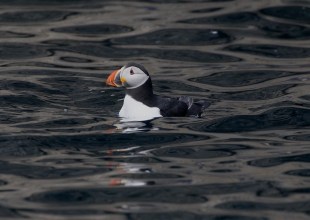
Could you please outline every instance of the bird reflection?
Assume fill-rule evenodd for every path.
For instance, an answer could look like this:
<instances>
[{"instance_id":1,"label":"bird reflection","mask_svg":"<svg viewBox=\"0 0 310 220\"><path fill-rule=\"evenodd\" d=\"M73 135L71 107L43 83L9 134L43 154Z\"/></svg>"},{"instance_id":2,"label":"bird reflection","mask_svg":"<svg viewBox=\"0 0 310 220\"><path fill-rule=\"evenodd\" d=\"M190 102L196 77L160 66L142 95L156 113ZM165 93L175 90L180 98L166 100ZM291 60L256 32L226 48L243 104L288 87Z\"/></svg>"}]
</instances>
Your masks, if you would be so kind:
<instances>
[{"instance_id":1,"label":"bird reflection","mask_svg":"<svg viewBox=\"0 0 310 220\"><path fill-rule=\"evenodd\" d=\"M141 132L145 132L153 130L159 130L159 128L153 126L152 120L147 120L149 121L121 121L117 123L114 124L117 130L121 130L123 134L124 133L130 133Z\"/></svg>"}]
</instances>

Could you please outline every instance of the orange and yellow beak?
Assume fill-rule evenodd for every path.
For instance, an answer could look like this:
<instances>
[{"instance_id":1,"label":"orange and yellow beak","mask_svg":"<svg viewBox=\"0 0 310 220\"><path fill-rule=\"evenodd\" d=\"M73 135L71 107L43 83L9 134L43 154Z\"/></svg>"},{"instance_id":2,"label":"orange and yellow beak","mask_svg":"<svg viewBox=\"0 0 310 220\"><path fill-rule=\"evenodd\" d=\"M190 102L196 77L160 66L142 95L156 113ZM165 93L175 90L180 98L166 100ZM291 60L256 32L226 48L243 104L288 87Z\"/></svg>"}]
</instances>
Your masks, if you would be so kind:
<instances>
[{"instance_id":1,"label":"orange and yellow beak","mask_svg":"<svg viewBox=\"0 0 310 220\"><path fill-rule=\"evenodd\" d=\"M119 75L120 69L118 70L116 70L111 73L108 77L106 81L106 84L114 87L120 87L123 86L117 83L120 83L120 78L119 80L120 76Z\"/></svg>"}]
</instances>

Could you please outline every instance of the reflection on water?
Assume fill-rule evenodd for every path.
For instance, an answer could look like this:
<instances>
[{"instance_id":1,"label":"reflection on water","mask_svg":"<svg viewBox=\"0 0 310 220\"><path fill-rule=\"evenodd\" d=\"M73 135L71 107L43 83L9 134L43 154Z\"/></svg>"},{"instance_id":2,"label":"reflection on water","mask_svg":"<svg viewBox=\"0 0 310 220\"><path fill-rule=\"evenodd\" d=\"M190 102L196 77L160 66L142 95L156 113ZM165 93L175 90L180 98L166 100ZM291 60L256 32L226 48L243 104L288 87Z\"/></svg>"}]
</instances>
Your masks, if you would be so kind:
<instances>
[{"instance_id":1,"label":"reflection on water","mask_svg":"<svg viewBox=\"0 0 310 220\"><path fill-rule=\"evenodd\" d=\"M233 0L211 1L204 0L186 1L155 1L133 0L128 1L42 0L8 0L0 2L0 63L1 67L0 94L0 135L0 218L7 219L173 219L240 219L244 220L269 219L309 219L310 212L309 181L310 101L309 94L310 50L309 43L310 5L305 1L250 1ZM155 90L158 94L177 97L186 95L212 102L201 118L162 118L147 122L121 122L117 117L124 95L122 90L105 86L104 82L109 72L132 61L143 64L152 75Z\"/></svg>"}]
</instances>

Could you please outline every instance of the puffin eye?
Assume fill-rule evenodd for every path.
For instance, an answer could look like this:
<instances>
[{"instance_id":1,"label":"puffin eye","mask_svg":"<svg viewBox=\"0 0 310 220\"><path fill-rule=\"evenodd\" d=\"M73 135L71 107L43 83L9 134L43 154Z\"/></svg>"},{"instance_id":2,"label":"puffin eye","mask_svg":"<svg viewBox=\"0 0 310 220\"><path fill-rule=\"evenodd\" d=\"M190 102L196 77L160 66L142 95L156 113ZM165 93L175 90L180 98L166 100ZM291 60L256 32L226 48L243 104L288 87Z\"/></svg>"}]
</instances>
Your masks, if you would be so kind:
<instances>
[{"instance_id":1,"label":"puffin eye","mask_svg":"<svg viewBox=\"0 0 310 220\"><path fill-rule=\"evenodd\" d=\"M133 75L134 73L133 69L130 70L130 75Z\"/></svg>"}]
</instances>

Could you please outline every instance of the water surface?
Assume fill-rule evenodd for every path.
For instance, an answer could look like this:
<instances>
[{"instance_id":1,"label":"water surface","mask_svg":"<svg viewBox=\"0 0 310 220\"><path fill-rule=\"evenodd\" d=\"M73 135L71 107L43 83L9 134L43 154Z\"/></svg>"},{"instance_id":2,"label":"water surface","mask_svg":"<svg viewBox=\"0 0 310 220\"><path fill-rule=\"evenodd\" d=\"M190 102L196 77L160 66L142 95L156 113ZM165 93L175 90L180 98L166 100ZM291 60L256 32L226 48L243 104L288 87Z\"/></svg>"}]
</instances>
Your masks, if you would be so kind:
<instances>
[{"instance_id":1,"label":"water surface","mask_svg":"<svg viewBox=\"0 0 310 220\"><path fill-rule=\"evenodd\" d=\"M150 1L136 0L126 1L68 0L38 1L9 0L0 2L0 104L0 219L104 219L120 220L163 219L238 219L245 220L280 219L309 219L310 211L309 180L310 142L310 86L310 4L306 1L270 1L264 0L247 2L242 0L210 1L205 0L187 1ZM121 123L117 115L122 103L124 93L121 89L106 87L104 82L109 73L131 61L140 62L151 73L156 93L173 97L185 95L209 101L211 105L204 113L202 118L163 118L143 123Z\"/></svg>"}]
</instances>

